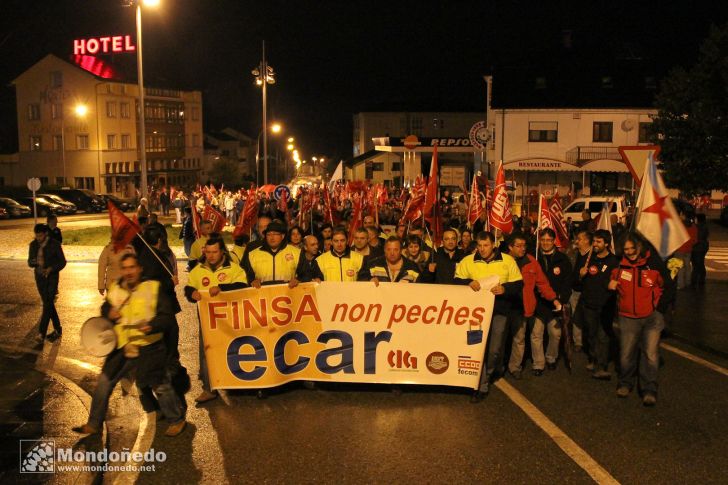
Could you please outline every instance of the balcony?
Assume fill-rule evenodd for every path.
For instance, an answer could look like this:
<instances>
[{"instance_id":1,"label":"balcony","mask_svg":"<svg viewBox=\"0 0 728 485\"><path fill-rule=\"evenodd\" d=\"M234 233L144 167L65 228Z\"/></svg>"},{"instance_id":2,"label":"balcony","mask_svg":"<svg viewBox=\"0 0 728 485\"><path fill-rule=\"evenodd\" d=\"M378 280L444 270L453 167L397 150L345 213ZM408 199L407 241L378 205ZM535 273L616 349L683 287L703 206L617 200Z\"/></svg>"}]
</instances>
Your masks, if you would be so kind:
<instances>
[{"instance_id":1,"label":"balcony","mask_svg":"<svg viewBox=\"0 0 728 485\"><path fill-rule=\"evenodd\" d=\"M584 146L577 146L566 152L566 162L570 163L576 166L580 166L588 162L595 160L609 160L622 161L622 157L620 155L617 147Z\"/></svg>"}]
</instances>

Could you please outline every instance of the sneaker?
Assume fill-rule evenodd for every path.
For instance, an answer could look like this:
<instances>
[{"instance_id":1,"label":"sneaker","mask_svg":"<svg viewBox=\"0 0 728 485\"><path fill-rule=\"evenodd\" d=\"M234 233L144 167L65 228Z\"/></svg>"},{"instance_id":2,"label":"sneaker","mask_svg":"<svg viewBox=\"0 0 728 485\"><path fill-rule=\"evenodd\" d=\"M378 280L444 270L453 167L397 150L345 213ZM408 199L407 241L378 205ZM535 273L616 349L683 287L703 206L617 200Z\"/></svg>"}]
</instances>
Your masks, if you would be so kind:
<instances>
[{"instance_id":1,"label":"sneaker","mask_svg":"<svg viewBox=\"0 0 728 485\"><path fill-rule=\"evenodd\" d=\"M211 391L203 390L201 394L196 397L195 400L198 403L204 403L215 399L218 397L218 393L215 391Z\"/></svg>"},{"instance_id":2,"label":"sneaker","mask_svg":"<svg viewBox=\"0 0 728 485\"><path fill-rule=\"evenodd\" d=\"M586 365L586 369L591 372L593 372L594 371L596 367L595 363L591 362L590 362Z\"/></svg>"},{"instance_id":3,"label":"sneaker","mask_svg":"<svg viewBox=\"0 0 728 485\"><path fill-rule=\"evenodd\" d=\"M186 425L186 421L183 419L177 423L170 425L165 432L165 436L170 437L174 437L180 434L184 429Z\"/></svg>"},{"instance_id":4,"label":"sneaker","mask_svg":"<svg viewBox=\"0 0 728 485\"><path fill-rule=\"evenodd\" d=\"M546 366L548 370L552 371L556 370L557 366L556 362L550 363L547 362Z\"/></svg>"},{"instance_id":5,"label":"sneaker","mask_svg":"<svg viewBox=\"0 0 728 485\"><path fill-rule=\"evenodd\" d=\"M617 390L616 393L619 398L626 398L632 390L628 387L624 386L620 386Z\"/></svg>"},{"instance_id":6,"label":"sneaker","mask_svg":"<svg viewBox=\"0 0 728 485\"><path fill-rule=\"evenodd\" d=\"M54 342L60 338L62 334L59 332L53 331L52 333L46 336L46 339L51 342Z\"/></svg>"},{"instance_id":7,"label":"sneaker","mask_svg":"<svg viewBox=\"0 0 728 485\"><path fill-rule=\"evenodd\" d=\"M87 424L83 424L85 425L73 427L72 430L73 431L80 434L94 435L99 433L99 430L98 430Z\"/></svg>"},{"instance_id":8,"label":"sneaker","mask_svg":"<svg viewBox=\"0 0 728 485\"><path fill-rule=\"evenodd\" d=\"M645 407L651 407L655 406L656 402L656 396L655 396L651 394L645 394L643 398L642 402Z\"/></svg>"},{"instance_id":9,"label":"sneaker","mask_svg":"<svg viewBox=\"0 0 728 485\"><path fill-rule=\"evenodd\" d=\"M508 371L511 376L515 379L517 380L521 380L522 378L522 370L518 369L520 370L510 371L511 370Z\"/></svg>"},{"instance_id":10,"label":"sneaker","mask_svg":"<svg viewBox=\"0 0 728 485\"><path fill-rule=\"evenodd\" d=\"M599 380L610 380L611 378L611 373L605 370L599 370L592 373L592 378Z\"/></svg>"},{"instance_id":11,"label":"sneaker","mask_svg":"<svg viewBox=\"0 0 728 485\"><path fill-rule=\"evenodd\" d=\"M484 400L487 395L487 392L479 391L474 391L471 395L470 399L470 403L475 404L479 403Z\"/></svg>"},{"instance_id":12,"label":"sneaker","mask_svg":"<svg viewBox=\"0 0 728 485\"><path fill-rule=\"evenodd\" d=\"M532 371L533 375L538 377L543 375L543 369L533 369Z\"/></svg>"}]
</instances>

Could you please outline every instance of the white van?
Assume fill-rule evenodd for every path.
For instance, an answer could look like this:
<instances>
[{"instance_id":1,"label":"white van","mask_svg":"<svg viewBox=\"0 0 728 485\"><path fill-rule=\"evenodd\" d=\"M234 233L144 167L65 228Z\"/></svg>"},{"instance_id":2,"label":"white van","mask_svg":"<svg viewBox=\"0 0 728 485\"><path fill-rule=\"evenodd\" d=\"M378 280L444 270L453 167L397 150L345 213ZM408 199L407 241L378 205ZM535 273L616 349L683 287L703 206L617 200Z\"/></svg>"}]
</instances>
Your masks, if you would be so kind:
<instances>
[{"instance_id":1,"label":"white van","mask_svg":"<svg viewBox=\"0 0 728 485\"><path fill-rule=\"evenodd\" d=\"M578 198L571 203L565 208L564 213L565 219L571 218L572 221L579 222L583 221L582 213L585 209L590 211L592 220L601 212L605 204L609 204L610 215L613 214L617 215L618 222L625 223L627 214L627 207L623 196L615 197L588 197Z\"/></svg>"}]
</instances>

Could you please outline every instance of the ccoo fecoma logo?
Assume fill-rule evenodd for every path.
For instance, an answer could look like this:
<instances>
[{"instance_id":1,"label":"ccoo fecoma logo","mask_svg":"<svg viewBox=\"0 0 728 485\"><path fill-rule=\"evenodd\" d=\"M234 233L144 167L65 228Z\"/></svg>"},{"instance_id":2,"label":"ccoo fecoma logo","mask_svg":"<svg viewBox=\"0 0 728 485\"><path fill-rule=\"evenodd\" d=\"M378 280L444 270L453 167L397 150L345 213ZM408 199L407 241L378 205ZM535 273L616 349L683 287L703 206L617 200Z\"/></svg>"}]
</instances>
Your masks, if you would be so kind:
<instances>
[{"instance_id":1,"label":"ccoo fecoma logo","mask_svg":"<svg viewBox=\"0 0 728 485\"><path fill-rule=\"evenodd\" d=\"M20 469L20 473L55 473L55 440L43 440L38 441L34 440L20 440L20 454L21 458ZM23 458L23 443L36 443Z\"/></svg>"}]
</instances>

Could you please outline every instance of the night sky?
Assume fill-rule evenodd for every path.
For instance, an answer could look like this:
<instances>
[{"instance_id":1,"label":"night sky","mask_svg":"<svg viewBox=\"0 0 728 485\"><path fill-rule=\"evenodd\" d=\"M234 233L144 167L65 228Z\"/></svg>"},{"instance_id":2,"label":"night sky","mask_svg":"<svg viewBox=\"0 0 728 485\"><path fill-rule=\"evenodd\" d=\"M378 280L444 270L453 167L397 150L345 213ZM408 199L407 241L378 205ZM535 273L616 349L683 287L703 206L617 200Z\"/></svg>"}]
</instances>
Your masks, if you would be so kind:
<instances>
[{"instance_id":1,"label":"night sky","mask_svg":"<svg viewBox=\"0 0 728 485\"><path fill-rule=\"evenodd\" d=\"M262 39L266 41L267 58L277 72L277 82L269 91L269 119L281 120L290 136L295 136L305 158L315 154L335 158L352 156L352 114L361 111L435 110L446 111L485 111L484 74L501 67L544 65L563 54L562 31L571 30L575 58L592 65L614 56L638 56L664 74L674 65L688 66L696 60L699 45L712 23L723 24L728 20L726 2L553 1L473 1L469 2L329 1L162 0L159 8L143 15L145 85L202 90L206 132L233 126L254 137L260 128L261 97L250 72L260 61ZM17 149L13 79L50 52L67 59L74 38L134 33L134 9L121 7L121 0L3 0L0 37L0 147L4 153Z\"/></svg>"}]
</instances>

